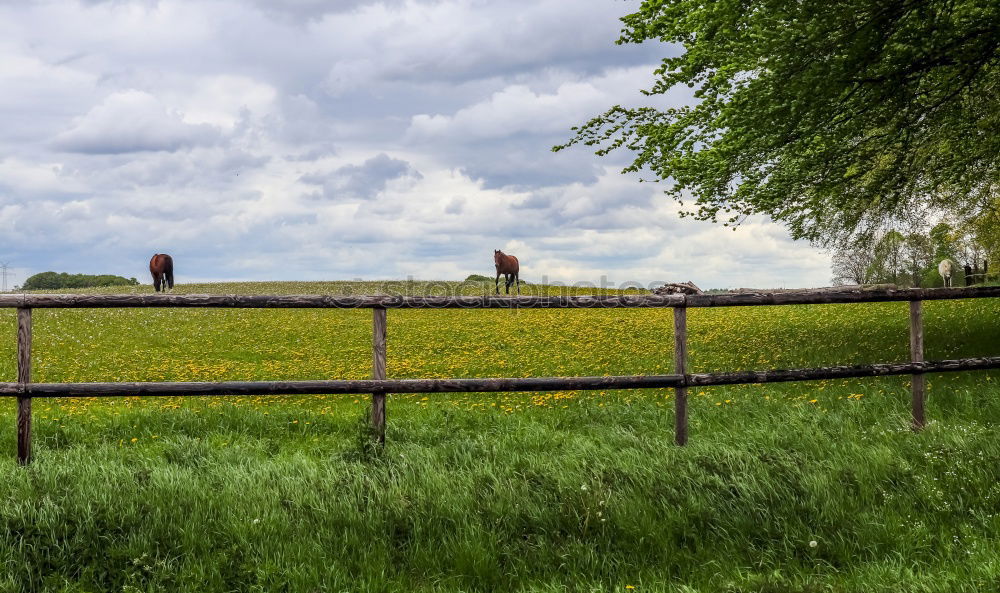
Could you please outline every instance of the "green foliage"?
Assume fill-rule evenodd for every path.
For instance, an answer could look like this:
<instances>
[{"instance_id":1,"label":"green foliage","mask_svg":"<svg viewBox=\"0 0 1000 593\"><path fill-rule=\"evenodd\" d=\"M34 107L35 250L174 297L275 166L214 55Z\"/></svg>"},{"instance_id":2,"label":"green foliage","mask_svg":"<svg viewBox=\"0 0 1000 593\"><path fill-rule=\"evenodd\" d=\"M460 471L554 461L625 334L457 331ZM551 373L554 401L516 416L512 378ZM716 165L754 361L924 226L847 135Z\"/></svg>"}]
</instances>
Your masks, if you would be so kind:
<instances>
[{"instance_id":1,"label":"green foliage","mask_svg":"<svg viewBox=\"0 0 1000 593\"><path fill-rule=\"evenodd\" d=\"M477 274L472 274L465 278L465 282L479 282L494 281L496 278L491 278L483 275Z\"/></svg>"},{"instance_id":2,"label":"green foliage","mask_svg":"<svg viewBox=\"0 0 1000 593\"><path fill-rule=\"evenodd\" d=\"M939 287L943 287L943 280L936 267L930 267L922 272L920 286L926 288ZM953 286L961 286L962 284L956 276L953 280Z\"/></svg>"},{"instance_id":3,"label":"green foliage","mask_svg":"<svg viewBox=\"0 0 1000 593\"><path fill-rule=\"evenodd\" d=\"M970 216L963 221L965 225L973 233L976 243L982 247L982 256L994 265L991 269L993 273L997 273L1000 262L1000 197L993 197L982 210Z\"/></svg>"},{"instance_id":4,"label":"green foliage","mask_svg":"<svg viewBox=\"0 0 1000 593\"><path fill-rule=\"evenodd\" d=\"M951 225L941 222L931 228L929 235L933 251L933 256L936 261L940 261L947 258L958 262L957 253L957 239L956 234Z\"/></svg>"},{"instance_id":5,"label":"green foliage","mask_svg":"<svg viewBox=\"0 0 1000 593\"><path fill-rule=\"evenodd\" d=\"M22 289L27 290L36 290L97 287L112 286L135 286L139 284L136 278L128 278L112 275L92 275L59 273L48 271L33 275L24 282Z\"/></svg>"},{"instance_id":6,"label":"green foliage","mask_svg":"<svg viewBox=\"0 0 1000 593\"><path fill-rule=\"evenodd\" d=\"M872 235L886 223L917 217L928 208L977 212L996 194L1000 168L1000 56L1000 4L992 0L939 0L875 2L868 0L808 0L804 2L667 0L645 0L637 12L622 18L624 25L619 43L640 43L651 39L675 44L684 51L663 60L649 94L662 95L685 86L695 88L692 105L664 110L616 106L582 126L564 147L579 143L597 147L599 155L623 147L637 154L628 171L646 170L671 183L666 192L678 200L694 198L686 213L700 219L736 224L749 214L764 214L787 225L793 236L828 245L844 242L848 236Z\"/></svg>"}]
</instances>

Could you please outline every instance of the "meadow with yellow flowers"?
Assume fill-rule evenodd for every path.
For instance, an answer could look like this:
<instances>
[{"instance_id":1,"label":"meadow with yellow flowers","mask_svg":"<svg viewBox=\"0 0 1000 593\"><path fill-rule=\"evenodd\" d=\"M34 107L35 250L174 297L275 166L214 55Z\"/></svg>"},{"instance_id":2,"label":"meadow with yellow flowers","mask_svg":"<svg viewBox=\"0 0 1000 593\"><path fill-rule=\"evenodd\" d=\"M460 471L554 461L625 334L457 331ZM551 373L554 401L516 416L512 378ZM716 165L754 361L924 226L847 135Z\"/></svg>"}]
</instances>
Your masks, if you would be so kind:
<instances>
[{"instance_id":1,"label":"meadow with yellow flowers","mask_svg":"<svg viewBox=\"0 0 1000 593\"><path fill-rule=\"evenodd\" d=\"M0 455L0 591L767 591L984 591L1000 589L999 372L928 375L928 427L917 435L909 429L909 377L706 388L690 392L690 445L673 446L673 393L669 390L486 394L389 395L386 447L373 447L367 431L368 396L35 399L33 413L34 462L25 468L15 465L14 401L1 400ZM371 311L361 310L80 309L34 311L34 381L158 381L368 378L371 372ZM671 309L620 310L389 310L387 375L396 378L645 374L673 372ZM688 318L691 372L801 367L902 361L908 358L907 304L883 304L691 309ZM928 360L999 354L1000 301L982 300L925 302L926 356ZM176 293L481 294L493 284L332 283L255 283L178 286ZM15 312L0 309L0 381L15 381ZM536 295L571 289L530 285L523 290Z\"/></svg>"}]
</instances>

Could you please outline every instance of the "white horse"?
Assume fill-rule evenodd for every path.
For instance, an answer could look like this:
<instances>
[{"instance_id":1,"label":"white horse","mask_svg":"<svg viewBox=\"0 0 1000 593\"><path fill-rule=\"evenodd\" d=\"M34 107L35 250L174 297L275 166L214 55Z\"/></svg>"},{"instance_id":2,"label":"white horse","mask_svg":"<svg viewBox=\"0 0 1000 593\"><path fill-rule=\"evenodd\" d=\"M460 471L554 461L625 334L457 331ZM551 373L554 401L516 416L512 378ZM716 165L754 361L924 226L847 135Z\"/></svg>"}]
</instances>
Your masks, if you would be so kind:
<instances>
[{"instance_id":1,"label":"white horse","mask_svg":"<svg viewBox=\"0 0 1000 593\"><path fill-rule=\"evenodd\" d=\"M953 262L949 259L943 259L938 266L938 270L944 282L944 287L952 287L952 278L954 266Z\"/></svg>"}]
</instances>

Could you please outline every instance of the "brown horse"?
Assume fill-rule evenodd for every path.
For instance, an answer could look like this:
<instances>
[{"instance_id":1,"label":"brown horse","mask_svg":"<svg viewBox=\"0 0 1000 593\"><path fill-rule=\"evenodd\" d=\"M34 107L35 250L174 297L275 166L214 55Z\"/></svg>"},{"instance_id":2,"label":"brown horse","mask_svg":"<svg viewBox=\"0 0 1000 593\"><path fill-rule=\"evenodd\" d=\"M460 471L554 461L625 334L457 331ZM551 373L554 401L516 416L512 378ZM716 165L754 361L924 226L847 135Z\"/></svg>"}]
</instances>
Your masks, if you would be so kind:
<instances>
[{"instance_id":1,"label":"brown horse","mask_svg":"<svg viewBox=\"0 0 1000 593\"><path fill-rule=\"evenodd\" d=\"M149 266L150 272L153 278L153 283L155 291L166 291L168 287L172 289L174 285L173 264L171 256L166 254L154 254L150 261Z\"/></svg>"},{"instance_id":2,"label":"brown horse","mask_svg":"<svg viewBox=\"0 0 1000 593\"><path fill-rule=\"evenodd\" d=\"M496 271L496 294L499 294L499 278L502 273L505 278L505 288L506 294L509 294L509 288L512 283L516 284L517 288L517 294L520 294L518 275L519 275L519 263L517 257L505 254L499 250L494 250L494 256Z\"/></svg>"}]
</instances>

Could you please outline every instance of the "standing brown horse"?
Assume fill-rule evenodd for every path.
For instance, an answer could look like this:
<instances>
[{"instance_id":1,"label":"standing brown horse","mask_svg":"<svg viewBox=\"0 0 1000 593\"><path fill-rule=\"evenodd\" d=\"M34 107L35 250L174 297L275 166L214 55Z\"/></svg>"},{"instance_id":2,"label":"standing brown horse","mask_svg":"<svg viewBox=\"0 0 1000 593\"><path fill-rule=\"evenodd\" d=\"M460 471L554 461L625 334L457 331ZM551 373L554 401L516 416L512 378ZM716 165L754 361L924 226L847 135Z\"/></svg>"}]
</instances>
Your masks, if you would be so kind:
<instances>
[{"instance_id":1,"label":"standing brown horse","mask_svg":"<svg viewBox=\"0 0 1000 593\"><path fill-rule=\"evenodd\" d=\"M171 256L166 254L154 254L150 261L149 266L150 272L153 278L153 283L155 291L166 291L168 287L172 289L174 285L173 264Z\"/></svg>"},{"instance_id":2,"label":"standing brown horse","mask_svg":"<svg viewBox=\"0 0 1000 593\"><path fill-rule=\"evenodd\" d=\"M505 254L499 250L494 250L494 256L496 271L496 294L499 294L499 278L502 273L505 278L505 288L506 294L509 294L509 288L512 283L515 283L517 287L517 294L520 294L518 275L519 275L519 263L517 257Z\"/></svg>"}]
</instances>

